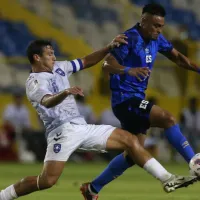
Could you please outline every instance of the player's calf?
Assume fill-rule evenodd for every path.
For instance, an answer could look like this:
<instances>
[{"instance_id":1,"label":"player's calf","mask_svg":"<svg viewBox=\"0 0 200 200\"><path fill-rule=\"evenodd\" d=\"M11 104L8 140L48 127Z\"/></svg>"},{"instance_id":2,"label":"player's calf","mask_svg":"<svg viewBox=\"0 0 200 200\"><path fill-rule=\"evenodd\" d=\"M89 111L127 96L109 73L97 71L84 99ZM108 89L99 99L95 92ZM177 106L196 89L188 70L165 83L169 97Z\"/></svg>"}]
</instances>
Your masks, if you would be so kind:
<instances>
[{"instance_id":1,"label":"player's calf","mask_svg":"<svg viewBox=\"0 0 200 200\"><path fill-rule=\"evenodd\" d=\"M42 176L44 177L38 176L31 176L24 178L15 184L10 186L6 188L0 192L0 200L11 200L21 196L23 196L39 190L42 190L50 188L57 182L58 178L52 177Z\"/></svg>"},{"instance_id":2,"label":"player's calf","mask_svg":"<svg viewBox=\"0 0 200 200\"><path fill-rule=\"evenodd\" d=\"M23 179L15 184L10 186L6 188L0 192L0 200L12 200L18 197L26 195L36 191L42 190L50 188L54 185L55 185L61 174L65 165L65 162L53 161L49 161L45 162L44 168L41 175L39 176L30 176Z\"/></svg>"}]
</instances>

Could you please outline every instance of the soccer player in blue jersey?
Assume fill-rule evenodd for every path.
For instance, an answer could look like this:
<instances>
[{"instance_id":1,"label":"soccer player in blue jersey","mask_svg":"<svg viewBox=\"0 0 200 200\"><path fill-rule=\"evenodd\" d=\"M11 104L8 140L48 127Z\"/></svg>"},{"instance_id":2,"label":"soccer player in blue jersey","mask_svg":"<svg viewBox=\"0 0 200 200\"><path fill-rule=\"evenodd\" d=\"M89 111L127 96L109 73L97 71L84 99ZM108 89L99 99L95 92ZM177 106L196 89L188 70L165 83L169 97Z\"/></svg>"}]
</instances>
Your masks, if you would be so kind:
<instances>
[{"instance_id":1,"label":"soccer player in blue jersey","mask_svg":"<svg viewBox=\"0 0 200 200\"><path fill-rule=\"evenodd\" d=\"M110 86L112 93L112 108L115 115L120 121L123 129L137 135L138 139L143 146L144 144L146 130L151 127L157 127L164 128L164 133L169 142L184 158L188 163L195 154L192 148L185 137L181 133L179 126L172 114L156 105L154 105L145 100L145 91L147 87L150 74L158 52L162 54L182 68L198 72L200 72L200 69L186 57L176 50L173 46L161 33L164 26L165 9L161 5L155 4L147 4L143 9L140 23L138 23L133 27L126 31L125 34L128 38L128 43L119 47L114 48L107 57L103 65L103 69L110 73ZM94 200L98 198L97 193L107 184L122 174L125 170L134 165L126 151L113 159L102 173L102 174L95 179L90 183L86 183L81 186L81 190L86 200Z\"/></svg>"}]
</instances>

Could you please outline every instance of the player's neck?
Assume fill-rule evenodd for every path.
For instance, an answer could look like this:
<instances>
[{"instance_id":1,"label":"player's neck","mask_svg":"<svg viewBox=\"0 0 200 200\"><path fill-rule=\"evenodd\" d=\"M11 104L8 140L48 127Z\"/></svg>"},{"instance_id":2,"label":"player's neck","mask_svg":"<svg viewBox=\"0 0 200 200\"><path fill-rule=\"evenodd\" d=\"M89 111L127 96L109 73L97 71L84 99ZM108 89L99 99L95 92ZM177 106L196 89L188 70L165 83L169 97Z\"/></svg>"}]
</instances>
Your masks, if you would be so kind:
<instances>
[{"instance_id":1,"label":"player's neck","mask_svg":"<svg viewBox=\"0 0 200 200\"><path fill-rule=\"evenodd\" d=\"M36 73L45 72L52 73L52 71L48 68L42 65L32 65L32 70L31 71L32 73Z\"/></svg>"},{"instance_id":2,"label":"player's neck","mask_svg":"<svg viewBox=\"0 0 200 200\"><path fill-rule=\"evenodd\" d=\"M146 36L145 32L142 28L139 22L138 26L138 30L141 36L145 42L149 42L149 38Z\"/></svg>"}]
</instances>

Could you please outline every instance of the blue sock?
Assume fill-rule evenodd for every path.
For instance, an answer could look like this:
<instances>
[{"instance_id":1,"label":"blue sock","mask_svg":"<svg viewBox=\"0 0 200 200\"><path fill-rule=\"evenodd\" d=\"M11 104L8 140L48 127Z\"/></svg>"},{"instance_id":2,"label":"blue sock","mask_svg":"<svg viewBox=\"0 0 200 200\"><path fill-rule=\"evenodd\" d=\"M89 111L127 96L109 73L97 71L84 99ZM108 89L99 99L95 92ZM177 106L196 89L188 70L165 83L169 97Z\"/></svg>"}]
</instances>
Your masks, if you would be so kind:
<instances>
[{"instance_id":1,"label":"blue sock","mask_svg":"<svg viewBox=\"0 0 200 200\"><path fill-rule=\"evenodd\" d=\"M125 159L123 154L120 154L114 158L109 164L105 170L96 178L91 182L91 188L92 188L96 191L93 191L98 193L106 184L107 184L122 174L125 170L134 165L133 161L127 156Z\"/></svg>"},{"instance_id":2,"label":"blue sock","mask_svg":"<svg viewBox=\"0 0 200 200\"><path fill-rule=\"evenodd\" d=\"M167 129L165 129L165 134L169 142L184 158L188 163L195 154L192 148L185 137L183 136L181 132L178 124L175 125Z\"/></svg>"}]
</instances>

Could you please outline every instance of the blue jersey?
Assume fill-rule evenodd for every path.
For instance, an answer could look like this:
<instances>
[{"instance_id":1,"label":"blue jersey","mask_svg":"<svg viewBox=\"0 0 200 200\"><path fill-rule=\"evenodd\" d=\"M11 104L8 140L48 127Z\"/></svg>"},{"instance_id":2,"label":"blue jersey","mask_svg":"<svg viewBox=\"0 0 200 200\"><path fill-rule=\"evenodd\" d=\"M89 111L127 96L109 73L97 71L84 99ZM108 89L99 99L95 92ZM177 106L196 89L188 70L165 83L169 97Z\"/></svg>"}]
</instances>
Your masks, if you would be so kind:
<instances>
[{"instance_id":1,"label":"blue jersey","mask_svg":"<svg viewBox=\"0 0 200 200\"><path fill-rule=\"evenodd\" d=\"M117 60L120 64L126 67L136 68L137 67L148 67L151 71L156 58L157 52L170 52L173 48L172 44L168 40L167 41L161 33L157 40L153 40L145 41L138 31L139 25L137 23L134 27L126 31L125 30L125 34L128 38L128 44L122 45L120 47L112 49L111 53ZM141 82L135 77L125 74L121 75L117 74L110 74L110 86L112 93L112 106L119 104L128 99L134 96L142 98L145 98L145 91L147 87L149 77Z\"/></svg>"}]
</instances>

